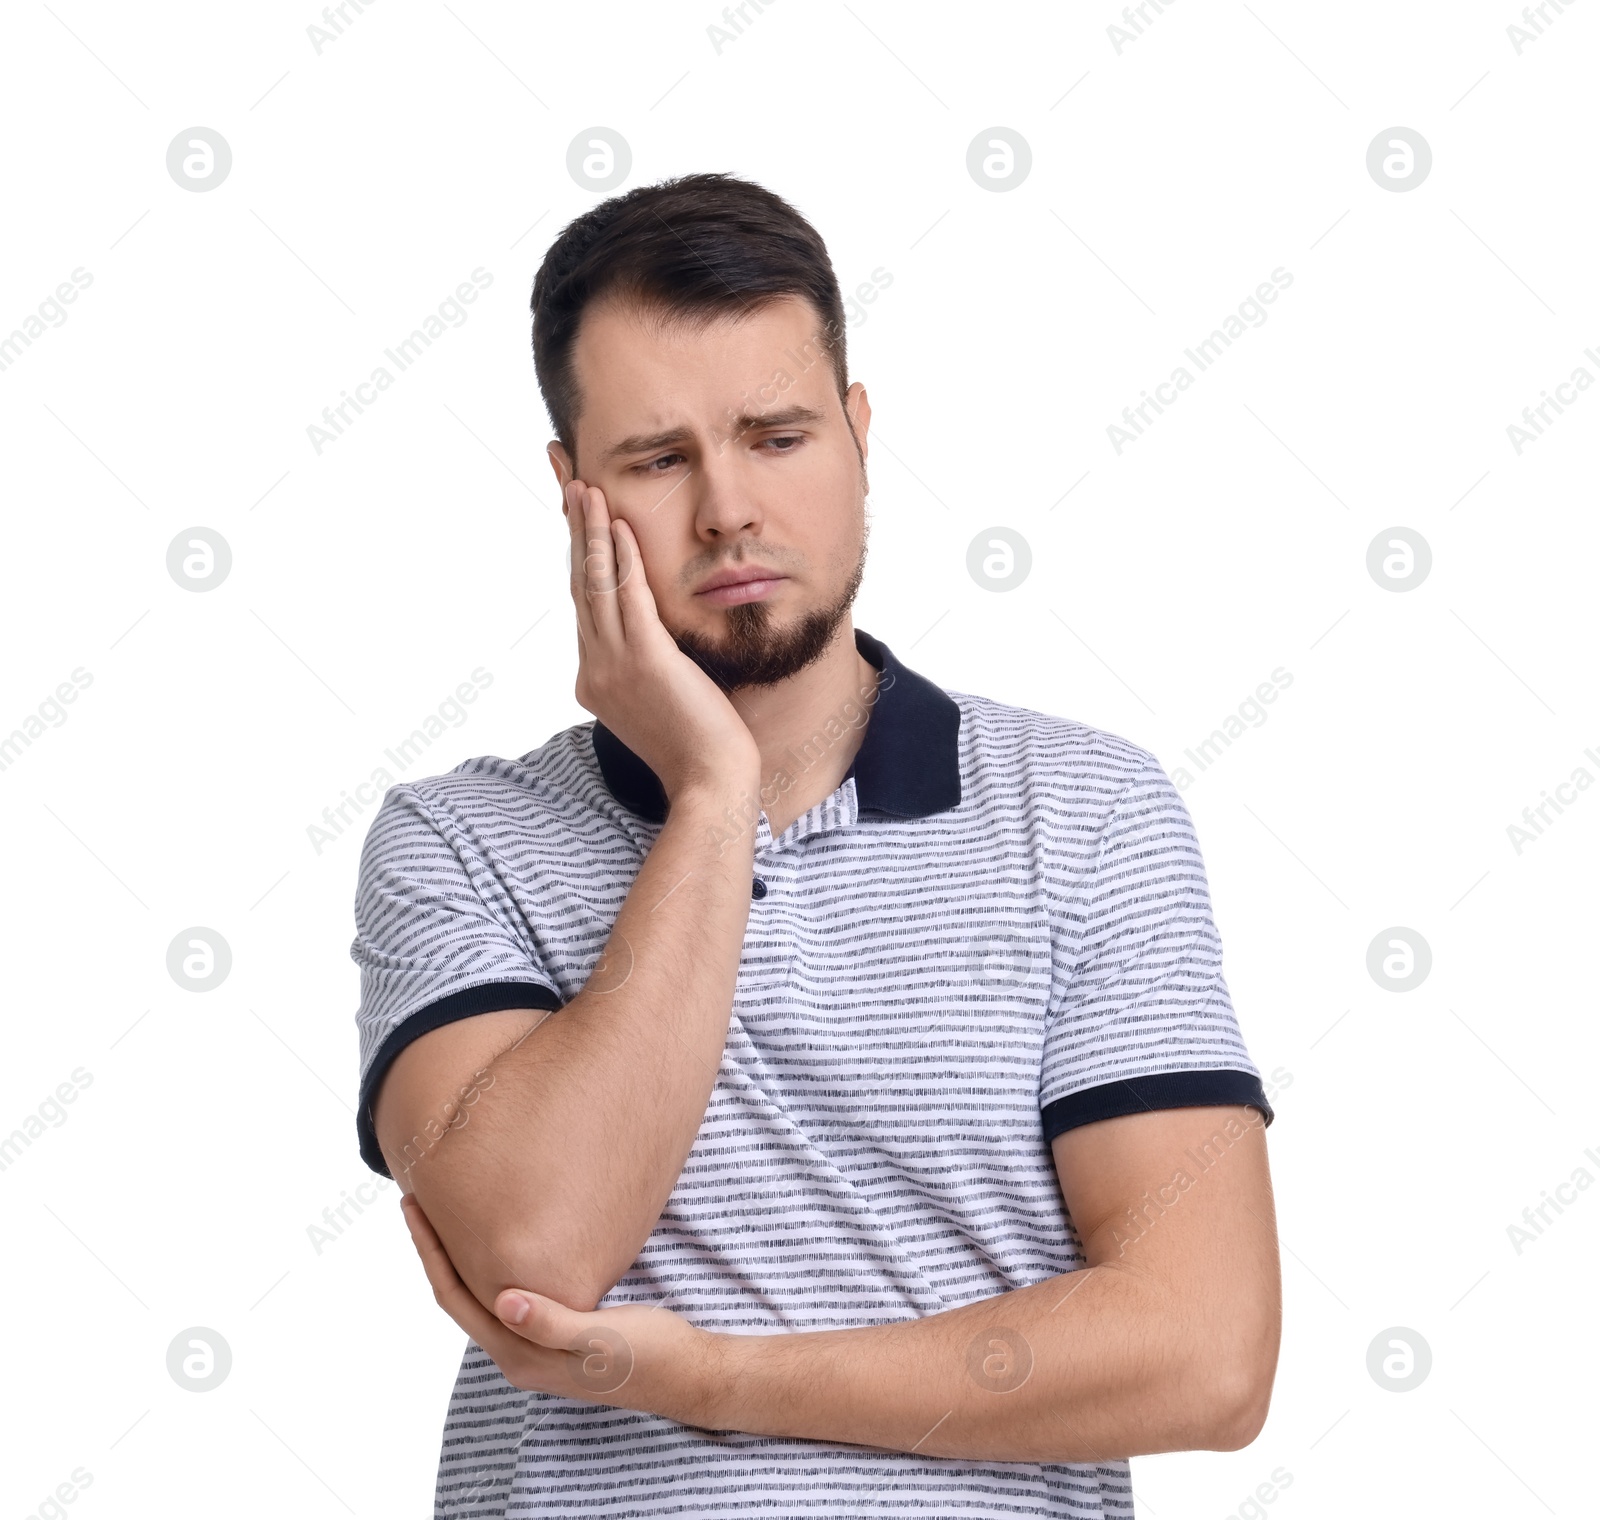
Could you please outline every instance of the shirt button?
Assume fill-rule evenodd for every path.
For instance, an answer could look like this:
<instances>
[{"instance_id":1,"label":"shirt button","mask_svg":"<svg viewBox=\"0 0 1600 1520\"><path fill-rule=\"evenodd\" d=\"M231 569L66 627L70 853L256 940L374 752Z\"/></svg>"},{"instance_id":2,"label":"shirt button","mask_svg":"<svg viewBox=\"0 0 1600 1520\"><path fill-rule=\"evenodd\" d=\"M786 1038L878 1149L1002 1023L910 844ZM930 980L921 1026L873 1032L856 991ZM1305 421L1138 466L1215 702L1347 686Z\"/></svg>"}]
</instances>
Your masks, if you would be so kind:
<instances>
[{"instance_id":1,"label":"shirt button","mask_svg":"<svg viewBox=\"0 0 1600 1520\"><path fill-rule=\"evenodd\" d=\"M767 894L767 885L761 877L754 877L752 884L751 895L754 900L763 899Z\"/></svg>"}]
</instances>

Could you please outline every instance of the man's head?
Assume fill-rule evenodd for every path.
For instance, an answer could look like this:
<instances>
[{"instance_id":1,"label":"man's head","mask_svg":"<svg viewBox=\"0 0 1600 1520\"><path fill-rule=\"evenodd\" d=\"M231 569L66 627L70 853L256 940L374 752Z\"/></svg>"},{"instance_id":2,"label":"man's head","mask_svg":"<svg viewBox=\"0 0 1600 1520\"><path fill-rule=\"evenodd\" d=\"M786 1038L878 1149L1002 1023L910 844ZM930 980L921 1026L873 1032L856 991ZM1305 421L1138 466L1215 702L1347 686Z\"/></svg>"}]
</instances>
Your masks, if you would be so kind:
<instances>
[{"instance_id":1,"label":"man's head","mask_svg":"<svg viewBox=\"0 0 1600 1520\"><path fill-rule=\"evenodd\" d=\"M611 514L630 523L662 621L686 653L727 687L773 684L796 673L822 654L844 628L865 567L865 443L870 411L863 386L847 383L843 302L825 247L814 229L785 201L757 185L723 175L701 173L641 188L603 203L562 230L535 278L532 303L535 368L557 436L548 449L558 480L577 478L602 490ZM744 591L708 589L707 582L731 572L745 578L757 567L774 575Z\"/></svg>"}]
</instances>

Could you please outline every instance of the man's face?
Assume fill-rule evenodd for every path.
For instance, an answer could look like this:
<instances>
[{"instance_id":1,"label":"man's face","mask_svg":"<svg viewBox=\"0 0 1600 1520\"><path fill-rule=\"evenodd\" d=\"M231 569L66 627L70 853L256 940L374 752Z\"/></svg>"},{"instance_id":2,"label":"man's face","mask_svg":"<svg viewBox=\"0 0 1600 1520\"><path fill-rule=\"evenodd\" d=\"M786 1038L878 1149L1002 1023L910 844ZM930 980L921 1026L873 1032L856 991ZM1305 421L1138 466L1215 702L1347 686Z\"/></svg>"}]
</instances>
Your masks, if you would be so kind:
<instances>
[{"instance_id":1,"label":"man's face","mask_svg":"<svg viewBox=\"0 0 1600 1520\"><path fill-rule=\"evenodd\" d=\"M748 315L697 325L666 325L653 313L602 300L585 311L573 351L582 410L576 422L576 461L556 442L549 449L559 480L575 477L602 490L611 516L627 521L638 541L660 618L681 649L727 687L763 685L788 678L823 653L843 623L860 583L866 544L864 456L870 409L862 385L852 384L842 407L816 312L803 299L785 296ZM745 579L744 585L709 587L707 581L732 574Z\"/></svg>"}]
</instances>

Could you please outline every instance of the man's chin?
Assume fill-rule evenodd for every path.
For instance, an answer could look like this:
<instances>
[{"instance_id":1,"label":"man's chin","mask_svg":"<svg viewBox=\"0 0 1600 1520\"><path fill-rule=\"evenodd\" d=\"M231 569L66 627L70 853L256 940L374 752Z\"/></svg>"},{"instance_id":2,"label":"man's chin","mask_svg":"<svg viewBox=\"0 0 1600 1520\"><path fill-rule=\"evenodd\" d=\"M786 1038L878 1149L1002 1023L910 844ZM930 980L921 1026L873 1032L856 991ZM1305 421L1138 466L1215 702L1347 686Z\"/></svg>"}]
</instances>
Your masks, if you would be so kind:
<instances>
[{"instance_id":1,"label":"man's chin","mask_svg":"<svg viewBox=\"0 0 1600 1520\"><path fill-rule=\"evenodd\" d=\"M673 635L678 648L717 684L727 690L775 685L800 673L826 653L849 607L815 610L782 627L773 627L769 608L759 602L728 609L725 630L717 637L690 632Z\"/></svg>"}]
</instances>

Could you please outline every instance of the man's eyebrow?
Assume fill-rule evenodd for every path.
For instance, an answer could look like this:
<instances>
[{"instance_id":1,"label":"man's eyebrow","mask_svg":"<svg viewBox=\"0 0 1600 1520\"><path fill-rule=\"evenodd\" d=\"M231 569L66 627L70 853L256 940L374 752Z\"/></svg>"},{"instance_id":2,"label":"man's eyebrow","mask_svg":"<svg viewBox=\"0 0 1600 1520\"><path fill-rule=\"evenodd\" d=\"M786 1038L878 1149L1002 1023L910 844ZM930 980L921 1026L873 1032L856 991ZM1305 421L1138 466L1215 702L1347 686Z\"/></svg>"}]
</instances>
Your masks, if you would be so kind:
<instances>
[{"instance_id":1,"label":"man's eyebrow","mask_svg":"<svg viewBox=\"0 0 1600 1520\"><path fill-rule=\"evenodd\" d=\"M631 435L602 450L599 456L600 462L608 462L614 458L655 451L687 442L693 435L688 428L680 427L655 433Z\"/></svg>"},{"instance_id":2,"label":"man's eyebrow","mask_svg":"<svg viewBox=\"0 0 1600 1520\"><path fill-rule=\"evenodd\" d=\"M729 436L736 437L758 428L782 427L825 421L827 413L815 408L798 404L764 413L742 413L730 420ZM608 462L615 458L647 453L684 444L692 440L693 432L685 426L651 433L631 435L602 450L599 456L600 462Z\"/></svg>"},{"instance_id":3,"label":"man's eyebrow","mask_svg":"<svg viewBox=\"0 0 1600 1520\"><path fill-rule=\"evenodd\" d=\"M744 413L732 419L732 431L737 435L759 428L791 426L799 423L824 421L827 415L821 410L805 405L797 404L760 414Z\"/></svg>"}]
</instances>

